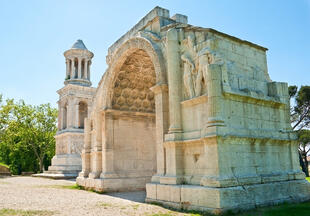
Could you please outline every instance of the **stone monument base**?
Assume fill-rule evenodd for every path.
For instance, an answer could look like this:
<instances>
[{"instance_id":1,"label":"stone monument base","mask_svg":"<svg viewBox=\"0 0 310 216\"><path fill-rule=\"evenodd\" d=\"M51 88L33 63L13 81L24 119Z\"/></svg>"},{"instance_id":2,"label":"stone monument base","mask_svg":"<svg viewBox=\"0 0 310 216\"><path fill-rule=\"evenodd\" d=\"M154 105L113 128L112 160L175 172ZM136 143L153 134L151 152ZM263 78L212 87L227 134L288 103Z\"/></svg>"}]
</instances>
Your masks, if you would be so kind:
<instances>
[{"instance_id":1,"label":"stone monument base","mask_svg":"<svg viewBox=\"0 0 310 216\"><path fill-rule=\"evenodd\" d=\"M151 203L157 203L161 205L178 209L205 211L215 214L220 214L229 210L244 210L263 206L274 205L285 202L298 202L305 201L310 199L310 184L305 180L292 180L290 181L286 181L269 183L222 188L215 188L191 185L167 185L156 183L148 183L146 186L147 195L146 202Z\"/></svg>"},{"instance_id":2,"label":"stone monument base","mask_svg":"<svg viewBox=\"0 0 310 216\"><path fill-rule=\"evenodd\" d=\"M76 180L76 183L86 189L89 189L94 190L100 192L111 192L128 191L132 191L145 190L146 184L151 181L151 176L128 177L118 178L86 178L82 176L78 176Z\"/></svg>"},{"instance_id":3,"label":"stone monument base","mask_svg":"<svg viewBox=\"0 0 310 216\"><path fill-rule=\"evenodd\" d=\"M43 172L45 173L35 174L32 176L36 177L42 177L56 179L69 179L76 178L81 170L81 158L79 154L64 154L60 155L55 155L52 159L52 166L49 166L48 171Z\"/></svg>"}]
</instances>

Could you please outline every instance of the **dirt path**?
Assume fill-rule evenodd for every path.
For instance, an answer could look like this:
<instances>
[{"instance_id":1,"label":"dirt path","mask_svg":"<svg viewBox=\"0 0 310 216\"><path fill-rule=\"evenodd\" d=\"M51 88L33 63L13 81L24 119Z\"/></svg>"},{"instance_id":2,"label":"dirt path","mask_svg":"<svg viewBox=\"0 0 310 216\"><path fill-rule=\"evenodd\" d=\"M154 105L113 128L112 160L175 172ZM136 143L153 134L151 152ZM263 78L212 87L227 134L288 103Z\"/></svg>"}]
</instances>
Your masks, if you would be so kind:
<instances>
[{"instance_id":1,"label":"dirt path","mask_svg":"<svg viewBox=\"0 0 310 216\"><path fill-rule=\"evenodd\" d=\"M30 177L11 177L7 178L0 178L0 209L14 209L51 211L55 215L66 215L70 216L79 215L103 215L107 216L130 215L145 215L149 216L162 215L190 215L176 212L154 205L144 203L145 196L145 192L132 192L120 193L102 194L74 189L70 189L70 186L76 185L74 181L64 180L55 180Z\"/></svg>"}]
</instances>

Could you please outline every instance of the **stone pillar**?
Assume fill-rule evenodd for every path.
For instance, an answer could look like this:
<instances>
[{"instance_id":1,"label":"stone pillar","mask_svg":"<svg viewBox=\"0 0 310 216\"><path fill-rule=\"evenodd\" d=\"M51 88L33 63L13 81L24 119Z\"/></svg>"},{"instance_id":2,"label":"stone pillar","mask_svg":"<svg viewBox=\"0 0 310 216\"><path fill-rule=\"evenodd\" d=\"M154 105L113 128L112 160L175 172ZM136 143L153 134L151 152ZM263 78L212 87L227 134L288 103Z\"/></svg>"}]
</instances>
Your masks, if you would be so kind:
<instances>
[{"instance_id":1,"label":"stone pillar","mask_svg":"<svg viewBox=\"0 0 310 216\"><path fill-rule=\"evenodd\" d=\"M91 120L87 118L85 118L84 123L84 144L81 156L82 158L82 170L79 175L81 177L88 177L90 170L90 161L91 143Z\"/></svg>"},{"instance_id":2,"label":"stone pillar","mask_svg":"<svg viewBox=\"0 0 310 216\"><path fill-rule=\"evenodd\" d=\"M92 149L91 155L92 171L89 175L89 178L99 178L102 171L102 136L102 116L101 111L97 111L96 113L95 124L95 143Z\"/></svg>"},{"instance_id":3,"label":"stone pillar","mask_svg":"<svg viewBox=\"0 0 310 216\"><path fill-rule=\"evenodd\" d=\"M87 79L87 69L88 65L87 67L88 63L87 59L84 59L84 68L83 79Z\"/></svg>"},{"instance_id":4,"label":"stone pillar","mask_svg":"<svg viewBox=\"0 0 310 216\"><path fill-rule=\"evenodd\" d=\"M89 60L87 66L88 64L87 69L87 79L90 80L90 66L92 62Z\"/></svg>"},{"instance_id":5,"label":"stone pillar","mask_svg":"<svg viewBox=\"0 0 310 216\"><path fill-rule=\"evenodd\" d=\"M66 59L66 78L65 76L66 80L70 74L69 67L70 62L69 59Z\"/></svg>"},{"instance_id":6,"label":"stone pillar","mask_svg":"<svg viewBox=\"0 0 310 216\"><path fill-rule=\"evenodd\" d=\"M62 130L62 122L61 118L62 114L63 113L62 108L59 101L57 102L58 104L58 116L57 120L58 118L57 122L58 120L58 125L57 126L59 131Z\"/></svg>"},{"instance_id":7,"label":"stone pillar","mask_svg":"<svg viewBox=\"0 0 310 216\"><path fill-rule=\"evenodd\" d=\"M74 112L75 114L74 107L74 102L72 99L68 101L67 112L67 127L68 129L72 129L74 126Z\"/></svg>"},{"instance_id":8,"label":"stone pillar","mask_svg":"<svg viewBox=\"0 0 310 216\"><path fill-rule=\"evenodd\" d=\"M82 59L80 58L78 58L78 74L77 78L80 79L82 78L81 71L81 65Z\"/></svg>"},{"instance_id":9,"label":"stone pillar","mask_svg":"<svg viewBox=\"0 0 310 216\"><path fill-rule=\"evenodd\" d=\"M70 78L73 79L74 79L75 68L74 63L74 59L75 58L71 59L71 74Z\"/></svg>"},{"instance_id":10,"label":"stone pillar","mask_svg":"<svg viewBox=\"0 0 310 216\"><path fill-rule=\"evenodd\" d=\"M207 114L208 118L207 121L206 128L210 127L219 126L224 126L224 123L222 115L222 110L223 106L222 101L222 82L221 65L217 64L211 64L205 66L208 67L206 81L208 95L207 110Z\"/></svg>"},{"instance_id":11,"label":"stone pillar","mask_svg":"<svg viewBox=\"0 0 310 216\"><path fill-rule=\"evenodd\" d=\"M79 102L76 102L74 106L74 117L75 115L74 122L74 126L75 128L79 128Z\"/></svg>"},{"instance_id":12,"label":"stone pillar","mask_svg":"<svg viewBox=\"0 0 310 216\"><path fill-rule=\"evenodd\" d=\"M163 146L164 138L164 134L168 133L169 123L169 110L168 105L169 107L168 91L168 87L165 83L161 85L157 85L151 88L155 95L156 117L156 141L157 173L153 176L152 177L152 182L156 182L159 183L160 179L160 177L165 175L166 173L166 161L165 163L166 158L164 150L164 144Z\"/></svg>"},{"instance_id":13,"label":"stone pillar","mask_svg":"<svg viewBox=\"0 0 310 216\"><path fill-rule=\"evenodd\" d=\"M100 176L100 178L106 178L113 177L114 171L114 165L113 144L113 119L112 114L106 111L103 116L102 138L102 172Z\"/></svg>"},{"instance_id":14,"label":"stone pillar","mask_svg":"<svg viewBox=\"0 0 310 216\"><path fill-rule=\"evenodd\" d=\"M181 103L180 105L182 92L181 83L181 76L182 78L180 67L179 44L178 35L178 31L175 29L170 29L167 33L167 63L168 73L169 95L169 110L170 122L169 133L177 133L182 132L181 121Z\"/></svg>"},{"instance_id":15,"label":"stone pillar","mask_svg":"<svg viewBox=\"0 0 310 216\"><path fill-rule=\"evenodd\" d=\"M180 65L179 44L178 35L178 31L175 29L170 29L167 33L167 63L168 73L169 95L169 109L170 125L168 133L165 137L164 150L165 166L167 169L164 177L160 177L160 184L183 184L183 155L182 144L177 141L182 139L182 131L181 110L182 88L182 83L181 81L182 77Z\"/></svg>"}]
</instances>

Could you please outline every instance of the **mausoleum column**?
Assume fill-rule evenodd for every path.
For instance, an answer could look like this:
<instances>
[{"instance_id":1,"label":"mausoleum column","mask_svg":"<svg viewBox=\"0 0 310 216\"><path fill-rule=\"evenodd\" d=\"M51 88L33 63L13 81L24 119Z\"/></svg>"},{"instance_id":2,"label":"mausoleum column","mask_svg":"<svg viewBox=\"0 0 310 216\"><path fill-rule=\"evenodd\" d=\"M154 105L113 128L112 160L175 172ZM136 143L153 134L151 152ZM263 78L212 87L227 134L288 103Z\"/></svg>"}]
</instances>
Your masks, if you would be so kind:
<instances>
[{"instance_id":1,"label":"mausoleum column","mask_svg":"<svg viewBox=\"0 0 310 216\"><path fill-rule=\"evenodd\" d=\"M67 112L67 127L68 129L72 129L74 126L74 102L72 99L68 101Z\"/></svg>"},{"instance_id":2,"label":"mausoleum column","mask_svg":"<svg viewBox=\"0 0 310 216\"><path fill-rule=\"evenodd\" d=\"M84 69L83 78L86 79L87 79L87 69L88 65L87 67L88 63L87 59L84 59Z\"/></svg>"},{"instance_id":3,"label":"mausoleum column","mask_svg":"<svg viewBox=\"0 0 310 216\"><path fill-rule=\"evenodd\" d=\"M80 58L78 58L78 77L76 78L81 79L82 78L81 73L81 65L82 59Z\"/></svg>"},{"instance_id":4,"label":"mausoleum column","mask_svg":"<svg viewBox=\"0 0 310 216\"><path fill-rule=\"evenodd\" d=\"M89 60L87 66L87 79L90 80L90 67L92 62Z\"/></svg>"},{"instance_id":5,"label":"mausoleum column","mask_svg":"<svg viewBox=\"0 0 310 216\"><path fill-rule=\"evenodd\" d=\"M179 49L178 31L174 28L167 31L167 63L168 73L169 95L169 110L170 122L169 133L177 133L182 132L181 121L181 95L182 91L181 84L181 77Z\"/></svg>"},{"instance_id":6,"label":"mausoleum column","mask_svg":"<svg viewBox=\"0 0 310 216\"><path fill-rule=\"evenodd\" d=\"M74 58L72 58L71 61L71 74L70 78L73 79L74 77L75 68L74 65Z\"/></svg>"},{"instance_id":7,"label":"mausoleum column","mask_svg":"<svg viewBox=\"0 0 310 216\"><path fill-rule=\"evenodd\" d=\"M66 59L66 80L68 77L69 74L70 76L69 66L70 62L69 59Z\"/></svg>"},{"instance_id":8,"label":"mausoleum column","mask_svg":"<svg viewBox=\"0 0 310 216\"><path fill-rule=\"evenodd\" d=\"M75 110L74 114L75 118L74 116L74 126L75 128L79 128L79 102L76 102L74 106L74 112Z\"/></svg>"}]
</instances>

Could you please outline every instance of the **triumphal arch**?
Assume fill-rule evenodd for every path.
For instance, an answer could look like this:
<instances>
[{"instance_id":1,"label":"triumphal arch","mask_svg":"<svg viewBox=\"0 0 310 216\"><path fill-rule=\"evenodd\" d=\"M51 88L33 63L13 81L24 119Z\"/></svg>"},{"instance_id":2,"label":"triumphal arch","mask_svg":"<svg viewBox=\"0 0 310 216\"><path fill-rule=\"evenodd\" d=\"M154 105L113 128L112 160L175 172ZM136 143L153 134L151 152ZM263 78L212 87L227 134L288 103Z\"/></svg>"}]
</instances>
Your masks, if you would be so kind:
<instances>
[{"instance_id":1,"label":"triumphal arch","mask_svg":"<svg viewBox=\"0 0 310 216\"><path fill-rule=\"evenodd\" d=\"M146 189L147 194L146 201L159 203L178 208L205 210L217 213L225 210L239 208L251 208L261 205L268 205L288 201L302 201L310 198L310 188L299 166L296 140L290 124L288 87L286 83L272 81L268 75L266 56L267 49L256 44L211 29L189 25L185 15L177 14L171 17L168 10L156 7L110 47L106 60L108 67L97 87L91 100L86 103L91 104L84 126L84 145L82 151L82 169L77 179L78 185L99 191L118 191Z\"/></svg>"}]
</instances>

